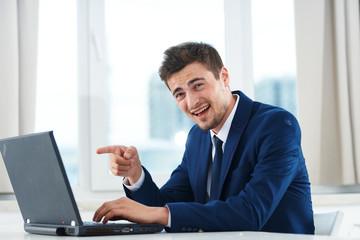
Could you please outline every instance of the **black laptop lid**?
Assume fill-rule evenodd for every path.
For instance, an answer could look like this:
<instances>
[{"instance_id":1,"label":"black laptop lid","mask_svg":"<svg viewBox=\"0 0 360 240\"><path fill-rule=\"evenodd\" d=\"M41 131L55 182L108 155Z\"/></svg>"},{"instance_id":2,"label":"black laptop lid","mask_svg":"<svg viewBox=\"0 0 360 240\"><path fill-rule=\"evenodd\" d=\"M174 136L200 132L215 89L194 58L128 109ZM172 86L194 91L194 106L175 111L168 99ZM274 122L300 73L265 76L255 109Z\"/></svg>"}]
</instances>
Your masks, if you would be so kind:
<instances>
[{"instance_id":1,"label":"black laptop lid","mask_svg":"<svg viewBox=\"0 0 360 240\"><path fill-rule=\"evenodd\" d=\"M64 168L52 131L48 132L38 133L0 140L0 150L12 185L23 217L25 222L29 221L36 224L53 224L70 225L73 220L78 225L82 225L81 220Z\"/></svg>"}]
</instances>

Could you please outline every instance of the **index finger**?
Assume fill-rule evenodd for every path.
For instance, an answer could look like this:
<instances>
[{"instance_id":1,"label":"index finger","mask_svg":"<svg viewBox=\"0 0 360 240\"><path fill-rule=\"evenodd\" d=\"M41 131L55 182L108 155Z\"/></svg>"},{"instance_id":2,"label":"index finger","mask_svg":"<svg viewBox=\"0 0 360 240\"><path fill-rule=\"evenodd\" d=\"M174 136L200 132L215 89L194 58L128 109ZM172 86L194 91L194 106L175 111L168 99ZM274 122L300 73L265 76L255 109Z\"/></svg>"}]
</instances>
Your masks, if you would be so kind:
<instances>
[{"instance_id":1,"label":"index finger","mask_svg":"<svg viewBox=\"0 0 360 240\"><path fill-rule=\"evenodd\" d=\"M119 155L121 155L125 152L127 148L124 146L116 145L112 145L114 146L108 146L102 147L97 149L96 152L98 154L111 153Z\"/></svg>"}]
</instances>

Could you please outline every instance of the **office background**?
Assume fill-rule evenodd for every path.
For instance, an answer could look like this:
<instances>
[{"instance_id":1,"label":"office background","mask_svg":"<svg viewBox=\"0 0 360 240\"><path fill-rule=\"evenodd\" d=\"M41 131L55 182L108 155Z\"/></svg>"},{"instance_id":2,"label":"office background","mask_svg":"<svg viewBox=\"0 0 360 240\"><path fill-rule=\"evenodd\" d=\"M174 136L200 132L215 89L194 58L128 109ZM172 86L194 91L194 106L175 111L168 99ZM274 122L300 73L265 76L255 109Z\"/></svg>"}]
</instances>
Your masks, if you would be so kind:
<instances>
[{"instance_id":1,"label":"office background","mask_svg":"<svg viewBox=\"0 0 360 240\"><path fill-rule=\"evenodd\" d=\"M263 0L149 1L105 1L87 0L69 1L41 0L21 1L5 0L0 2L0 138L53 129L71 182L82 192L115 191L119 189L119 180L109 174L107 158L95 156L95 148L109 144L137 145L144 164L153 171L159 186L166 180L170 172L180 161L187 132L193 123L184 117L156 73L164 50L171 45L190 40L203 41L213 44L219 51L231 75L231 88L241 90L254 99L283 107L293 113L299 120L302 130L302 145L313 188L336 185L342 191L357 189L360 179L360 74L359 0ZM0 163L0 193L12 192L2 160ZM355 199L343 201L356 205Z\"/></svg>"}]
</instances>

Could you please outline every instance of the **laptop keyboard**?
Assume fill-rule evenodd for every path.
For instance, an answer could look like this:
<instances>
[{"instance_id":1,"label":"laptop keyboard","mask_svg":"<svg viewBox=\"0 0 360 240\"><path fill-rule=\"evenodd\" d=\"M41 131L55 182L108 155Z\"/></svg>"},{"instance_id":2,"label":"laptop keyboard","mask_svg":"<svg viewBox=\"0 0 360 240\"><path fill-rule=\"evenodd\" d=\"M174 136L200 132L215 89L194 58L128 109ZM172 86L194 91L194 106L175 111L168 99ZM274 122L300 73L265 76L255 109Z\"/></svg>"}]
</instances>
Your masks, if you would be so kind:
<instances>
[{"instance_id":1,"label":"laptop keyboard","mask_svg":"<svg viewBox=\"0 0 360 240\"><path fill-rule=\"evenodd\" d=\"M110 222L110 221L105 224L101 223L103 222L88 221L84 221L83 224L84 225L90 226L94 225L92 226L101 225L111 225L122 224L126 223L131 224L130 222Z\"/></svg>"}]
</instances>

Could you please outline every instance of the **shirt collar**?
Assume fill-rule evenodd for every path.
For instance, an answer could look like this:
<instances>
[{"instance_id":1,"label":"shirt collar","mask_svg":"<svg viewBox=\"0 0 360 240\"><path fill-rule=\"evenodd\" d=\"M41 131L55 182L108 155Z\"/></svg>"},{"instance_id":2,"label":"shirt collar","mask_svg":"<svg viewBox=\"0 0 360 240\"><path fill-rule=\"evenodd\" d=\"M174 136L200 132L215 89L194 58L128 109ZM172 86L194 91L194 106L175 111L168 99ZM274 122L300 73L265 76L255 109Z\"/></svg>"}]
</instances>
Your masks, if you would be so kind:
<instances>
[{"instance_id":1,"label":"shirt collar","mask_svg":"<svg viewBox=\"0 0 360 240\"><path fill-rule=\"evenodd\" d=\"M240 97L238 94L234 94L235 97L236 95L236 102L230 114L222 127L218 133L219 134L215 134L212 130L209 130L211 135L211 140L214 147L214 143L213 136L215 135L225 144L227 138L231 127L231 124L233 120L238 104Z\"/></svg>"}]
</instances>

